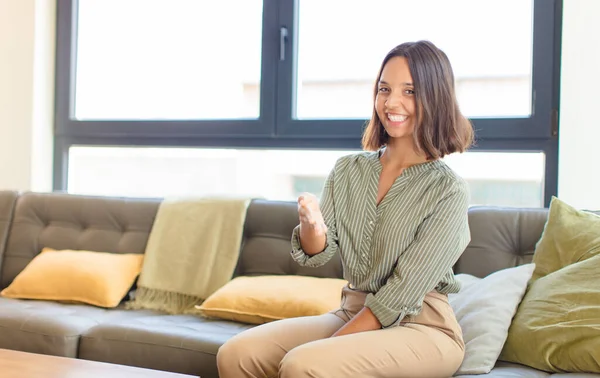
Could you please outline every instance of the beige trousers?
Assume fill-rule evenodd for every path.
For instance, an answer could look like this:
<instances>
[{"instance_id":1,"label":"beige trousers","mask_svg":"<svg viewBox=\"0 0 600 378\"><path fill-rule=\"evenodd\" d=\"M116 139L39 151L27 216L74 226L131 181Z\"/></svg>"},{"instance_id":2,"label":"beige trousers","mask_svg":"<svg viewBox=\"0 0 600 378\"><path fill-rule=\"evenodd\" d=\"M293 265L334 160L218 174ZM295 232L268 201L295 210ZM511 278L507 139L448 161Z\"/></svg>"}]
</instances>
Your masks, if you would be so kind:
<instances>
[{"instance_id":1,"label":"beige trousers","mask_svg":"<svg viewBox=\"0 0 600 378\"><path fill-rule=\"evenodd\" d=\"M450 378L458 369L464 357L464 346L461 330L445 295L433 291L425 297L422 311L419 315L405 318L401 325L385 329L363 332L333 338L329 337L362 310L366 293L346 287L342 293L342 301L340 309L324 315L287 319L264 324L242 332L225 343L218 351L217 361L220 378L268 377L297 378L387 377L400 378Z\"/></svg>"}]
</instances>

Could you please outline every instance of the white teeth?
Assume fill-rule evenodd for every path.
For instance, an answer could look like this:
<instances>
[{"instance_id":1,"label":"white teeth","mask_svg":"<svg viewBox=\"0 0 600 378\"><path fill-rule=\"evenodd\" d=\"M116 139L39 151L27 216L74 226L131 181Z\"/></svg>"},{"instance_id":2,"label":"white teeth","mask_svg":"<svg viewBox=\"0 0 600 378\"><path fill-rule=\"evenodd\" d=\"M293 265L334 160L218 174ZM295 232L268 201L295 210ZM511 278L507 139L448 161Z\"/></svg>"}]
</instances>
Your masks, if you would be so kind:
<instances>
[{"instance_id":1,"label":"white teeth","mask_svg":"<svg viewBox=\"0 0 600 378\"><path fill-rule=\"evenodd\" d=\"M392 121L393 122L402 122L406 120L407 118L407 116L403 115L396 115L388 114L388 119Z\"/></svg>"}]
</instances>

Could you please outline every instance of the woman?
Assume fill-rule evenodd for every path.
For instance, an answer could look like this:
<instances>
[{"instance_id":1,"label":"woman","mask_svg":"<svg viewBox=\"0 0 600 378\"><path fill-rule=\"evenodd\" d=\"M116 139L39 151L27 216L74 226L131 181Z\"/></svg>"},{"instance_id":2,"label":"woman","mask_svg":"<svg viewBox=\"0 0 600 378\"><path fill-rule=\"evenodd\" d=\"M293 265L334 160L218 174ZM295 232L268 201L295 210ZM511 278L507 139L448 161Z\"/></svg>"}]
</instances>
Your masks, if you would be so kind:
<instances>
[{"instance_id":1,"label":"woman","mask_svg":"<svg viewBox=\"0 0 600 378\"><path fill-rule=\"evenodd\" d=\"M431 378L450 377L457 371L464 357L462 333L446 295L457 292L460 286L454 278L452 267L470 241L467 213L469 196L466 183L441 160L445 155L466 150L472 144L473 134L470 122L460 113L455 96L454 76L447 56L429 41L399 44L383 60L375 86L373 114L363 136L363 146L366 151L339 159L325 182L320 207L314 195L304 194L298 198L299 224L292 235L293 257L301 266L322 266L336 253L340 253L348 286L343 289L341 309L325 315L282 320L253 328L234 337L221 347L217 356L220 377L382 377Z\"/></svg>"}]
</instances>

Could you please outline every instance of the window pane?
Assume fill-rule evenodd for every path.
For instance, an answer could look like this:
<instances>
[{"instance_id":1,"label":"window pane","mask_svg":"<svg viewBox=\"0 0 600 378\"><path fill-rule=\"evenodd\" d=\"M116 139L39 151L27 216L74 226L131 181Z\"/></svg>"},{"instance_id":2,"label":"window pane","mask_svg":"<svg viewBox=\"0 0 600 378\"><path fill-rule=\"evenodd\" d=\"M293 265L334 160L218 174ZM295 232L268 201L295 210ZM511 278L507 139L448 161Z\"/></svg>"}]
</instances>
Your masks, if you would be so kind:
<instances>
[{"instance_id":1,"label":"window pane","mask_svg":"<svg viewBox=\"0 0 600 378\"><path fill-rule=\"evenodd\" d=\"M325 179L338 158L354 151L272 150L256 150L127 147L99 147L75 146L70 148L68 189L70 193L82 194L148 197L218 195L236 195L260 197L275 200L296 200L298 195L305 191L320 195ZM447 157L446 162L469 182L471 190L471 203L475 205L495 205L541 207L543 202L544 153L507 153L469 152L464 154Z\"/></svg>"},{"instance_id":2,"label":"window pane","mask_svg":"<svg viewBox=\"0 0 600 378\"><path fill-rule=\"evenodd\" d=\"M381 61L389 50L402 42L428 39L447 53L455 73L457 94L462 111L469 117L529 116L531 112L532 35L533 0L419 0L379 0L373 1L343 0L299 0L299 37L296 119L367 118L371 116L373 100L373 86Z\"/></svg>"},{"instance_id":3,"label":"window pane","mask_svg":"<svg viewBox=\"0 0 600 378\"><path fill-rule=\"evenodd\" d=\"M455 154L445 157L444 161L463 178L468 182L471 196L470 203L474 205L506 206L517 207L544 207L544 190L545 156L544 152L468 152L463 154Z\"/></svg>"},{"instance_id":4,"label":"window pane","mask_svg":"<svg viewBox=\"0 0 600 378\"><path fill-rule=\"evenodd\" d=\"M70 193L143 197L222 195L234 195L260 197L278 200L296 200L298 194L307 189L320 191L325 178L339 157L351 153L351 151L322 151L217 149L126 147L100 147L74 146L69 149L69 160L68 189Z\"/></svg>"},{"instance_id":5,"label":"window pane","mask_svg":"<svg viewBox=\"0 0 600 378\"><path fill-rule=\"evenodd\" d=\"M262 22L262 0L80 0L78 18L75 118L83 119L254 119L259 116Z\"/></svg>"}]
</instances>

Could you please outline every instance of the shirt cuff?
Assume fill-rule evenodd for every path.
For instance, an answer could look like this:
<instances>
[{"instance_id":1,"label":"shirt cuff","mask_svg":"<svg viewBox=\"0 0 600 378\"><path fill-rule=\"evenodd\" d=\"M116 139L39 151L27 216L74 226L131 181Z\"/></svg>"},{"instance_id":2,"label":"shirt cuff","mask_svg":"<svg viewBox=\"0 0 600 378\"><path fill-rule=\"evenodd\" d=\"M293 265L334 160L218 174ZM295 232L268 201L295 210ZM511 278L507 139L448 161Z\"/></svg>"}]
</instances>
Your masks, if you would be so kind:
<instances>
[{"instance_id":1,"label":"shirt cuff","mask_svg":"<svg viewBox=\"0 0 600 378\"><path fill-rule=\"evenodd\" d=\"M402 306L400 310L390 308L383 303L372 293L367 295L365 301L364 306L369 308L382 325L382 328L386 328L398 325L405 317L409 311L408 306Z\"/></svg>"},{"instance_id":2,"label":"shirt cuff","mask_svg":"<svg viewBox=\"0 0 600 378\"><path fill-rule=\"evenodd\" d=\"M302 266L313 267L318 267L323 265L329 261L335 251L335 249L331 247L329 230L327 236L327 241L325 249L321 252L318 253L311 256L304 252L301 246L299 232L300 234L300 227L299 225L294 228L291 241L292 247L292 252L291 254L293 258L298 264Z\"/></svg>"}]
</instances>

